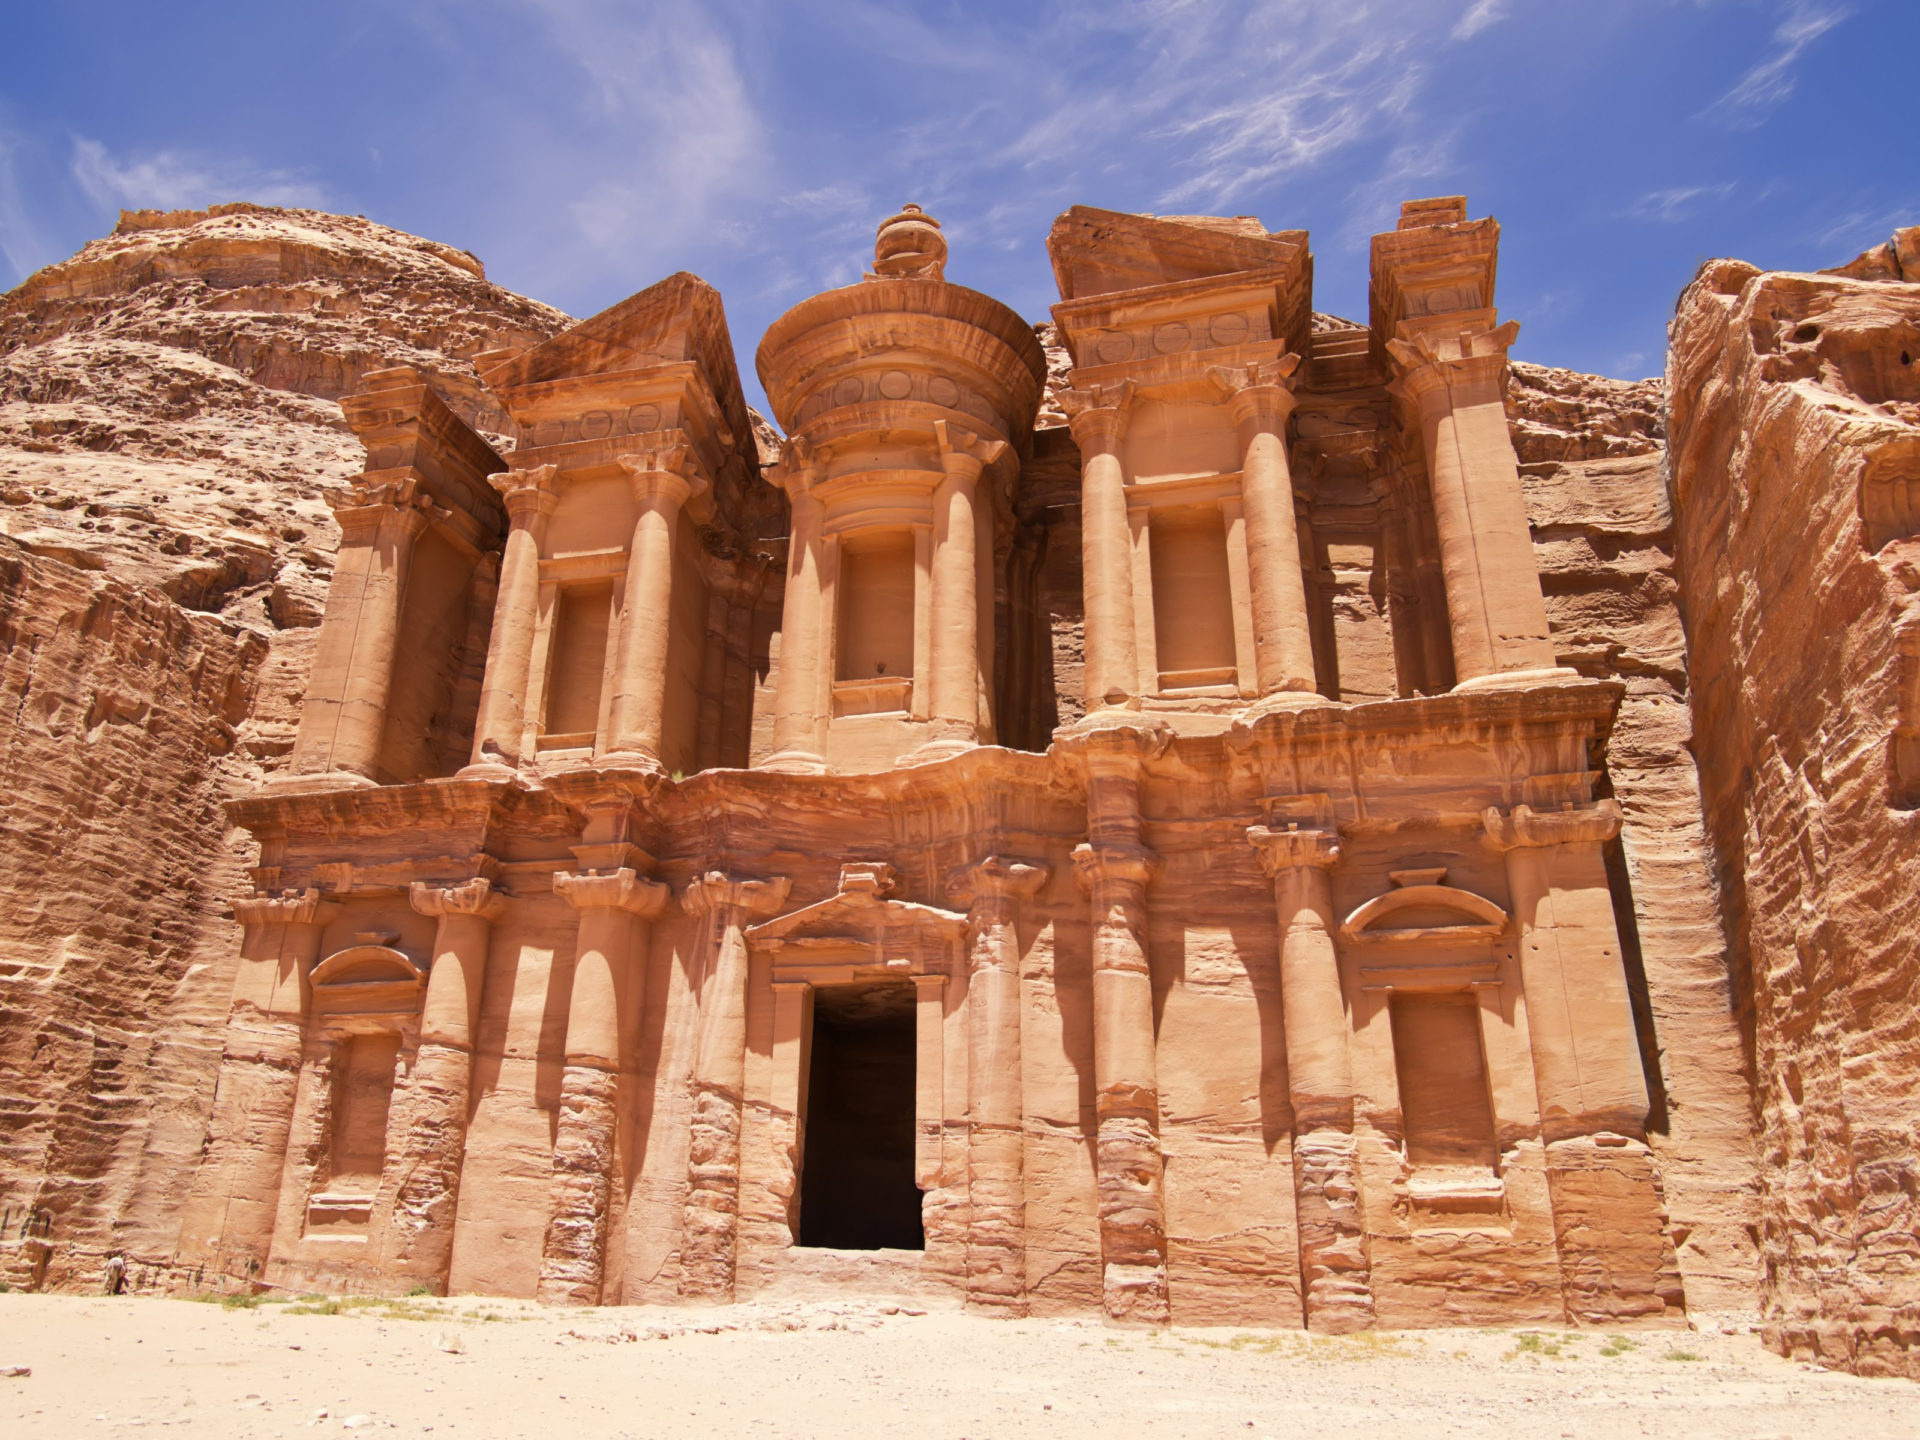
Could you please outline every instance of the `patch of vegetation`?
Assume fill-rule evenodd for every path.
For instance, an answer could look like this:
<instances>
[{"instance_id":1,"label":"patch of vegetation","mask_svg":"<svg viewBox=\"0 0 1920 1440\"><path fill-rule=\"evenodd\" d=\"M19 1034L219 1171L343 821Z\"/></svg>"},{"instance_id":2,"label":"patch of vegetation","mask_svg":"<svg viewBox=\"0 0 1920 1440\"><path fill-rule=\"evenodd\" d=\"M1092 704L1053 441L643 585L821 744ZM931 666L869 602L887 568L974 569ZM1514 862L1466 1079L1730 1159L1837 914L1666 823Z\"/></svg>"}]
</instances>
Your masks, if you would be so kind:
<instances>
[{"instance_id":1,"label":"patch of vegetation","mask_svg":"<svg viewBox=\"0 0 1920 1440\"><path fill-rule=\"evenodd\" d=\"M1519 1332L1515 1337L1515 1348L1503 1355L1502 1359L1511 1360L1524 1356L1533 1360L1570 1358L1569 1349L1578 1343L1578 1336L1537 1331Z\"/></svg>"},{"instance_id":2,"label":"patch of vegetation","mask_svg":"<svg viewBox=\"0 0 1920 1440\"><path fill-rule=\"evenodd\" d=\"M1635 1342L1621 1334L1615 1334L1608 1337L1599 1353L1603 1357L1614 1358L1628 1353L1638 1348Z\"/></svg>"},{"instance_id":3,"label":"patch of vegetation","mask_svg":"<svg viewBox=\"0 0 1920 1440\"><path fill-rule=\"evenodd\" d=\"M1664 1354L1662 1358L1669 1361L1682 1362L1693 1362L1705 1360L1704 1356L1693 1352L1677 1349L1671 1349Z\"/></svg>"}]
</instances>

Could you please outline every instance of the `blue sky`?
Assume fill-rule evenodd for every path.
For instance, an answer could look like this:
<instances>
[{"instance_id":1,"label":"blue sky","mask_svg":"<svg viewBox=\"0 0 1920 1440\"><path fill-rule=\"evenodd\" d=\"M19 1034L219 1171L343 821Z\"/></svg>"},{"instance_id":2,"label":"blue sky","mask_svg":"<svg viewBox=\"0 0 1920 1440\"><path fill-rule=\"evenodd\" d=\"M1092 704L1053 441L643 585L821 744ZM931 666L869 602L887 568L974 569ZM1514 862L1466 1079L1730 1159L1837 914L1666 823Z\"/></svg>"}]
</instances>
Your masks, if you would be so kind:
<instances>
[{"instance_id":1,"label":"blue sky","mask_svg":"<svg viewBox=\"0 0 1920 1440\"><path fill-rule=\"evenodd\" d=\"M1657 372L1672 302L1701 259L1732 253L1776 269L1834 265L1920 217L1920 149L1914 117L1920 0L1289 0L1243 5L1177 0L882 4L869 0L314 0L301 4L3 0L0 15L0 286L110 230L117 209L249 199L348 211L474 250L496 281L584 316L682 267L718 285L745 365L768 322L806 294L859 277L879 218L911 199L941 218L951 242L948 278L992 293L1034 320L1056 299L1043 245L1050 219L1072 202L1161 213L1247 214L1313 232L1318 308L1365 319L1367 236L1392 225L1401 198L1466 192L1472 213L1502 220L1501 311L1523 322L1518 357L1629 377Z\"/></svg>"}]
</instances>

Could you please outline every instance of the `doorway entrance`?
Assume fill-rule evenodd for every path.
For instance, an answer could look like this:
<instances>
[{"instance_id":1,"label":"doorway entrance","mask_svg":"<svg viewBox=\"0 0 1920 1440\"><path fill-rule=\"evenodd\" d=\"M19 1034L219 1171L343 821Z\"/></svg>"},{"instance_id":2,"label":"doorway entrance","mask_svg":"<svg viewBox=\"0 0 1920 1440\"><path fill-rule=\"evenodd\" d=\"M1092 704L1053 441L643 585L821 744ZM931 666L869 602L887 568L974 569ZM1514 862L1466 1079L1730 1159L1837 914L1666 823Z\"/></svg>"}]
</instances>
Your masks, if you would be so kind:
<instances>
[{"instance_id":1,"label":"doorway entrance","mask_svg":"<svg viewBox=\"0 0 1920 1440\"><path fill-rule=\"evenodd\" d=\"M812 1041L802 1165L799 1245L847 1249L924 1249L920 1193L914 1179L915 1113L915 989L911 983L883 982L878 984L823 986L814 992Z\"/></svg>"}]
</instances>

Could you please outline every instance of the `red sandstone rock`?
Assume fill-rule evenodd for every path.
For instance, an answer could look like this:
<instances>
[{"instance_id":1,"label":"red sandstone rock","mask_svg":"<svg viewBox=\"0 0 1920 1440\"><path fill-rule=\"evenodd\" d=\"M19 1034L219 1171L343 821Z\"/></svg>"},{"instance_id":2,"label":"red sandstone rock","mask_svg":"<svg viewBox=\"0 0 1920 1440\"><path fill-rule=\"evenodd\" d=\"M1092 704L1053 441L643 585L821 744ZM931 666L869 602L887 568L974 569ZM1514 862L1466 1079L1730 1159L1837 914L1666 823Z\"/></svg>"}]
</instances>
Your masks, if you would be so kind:
<instances>
[{"instance_id":1,"label":"red sandstone rock","mask_svg":"<svg viewBox=\"0 0 1920 1440\"><path fill-rule=\"evenodd\" d=\"M1920 1271L1914 1059L1915 927L1920 921L1914 854L1920 723L1914 494L1920 463L1920 280L1911 264L1920 235L1911 230L1840 270L1821 275L1764 273L1734 260L1709 263L1684 294L1673 326L1669 376L1678 570L1693 665L1693 706L1707 822L1726 919L1732 975L1755 1090L1762 1180L1758 1218L1769 1342L1789 1353L1876 1374L1920 1375Z\"/></svg>"}]
</instances>

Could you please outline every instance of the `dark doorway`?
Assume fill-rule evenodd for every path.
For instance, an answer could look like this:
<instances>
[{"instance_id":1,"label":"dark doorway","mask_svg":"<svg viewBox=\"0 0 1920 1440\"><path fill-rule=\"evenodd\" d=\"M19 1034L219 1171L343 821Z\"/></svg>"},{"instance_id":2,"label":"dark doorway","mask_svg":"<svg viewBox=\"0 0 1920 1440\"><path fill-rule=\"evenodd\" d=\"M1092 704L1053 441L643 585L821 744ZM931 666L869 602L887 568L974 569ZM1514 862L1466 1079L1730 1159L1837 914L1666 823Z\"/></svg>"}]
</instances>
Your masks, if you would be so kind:
<instances>
[{"instance_id":1,"label":"dark doorway","mask_svg":"<svg viewBox=\"0 0 1920 1440\"><path fill-rule=\"evenodd\" d=\"M920 1192L914 1181L915 1039L915 990L911 984L885 983L873 986L824 986L815 992L811 1058L801 1182L800 1245L850 1249L924 1249Z\"/></svg>"}]
</instances>

